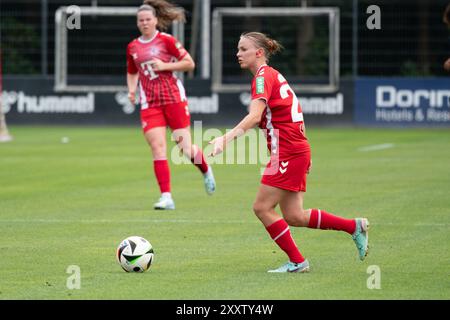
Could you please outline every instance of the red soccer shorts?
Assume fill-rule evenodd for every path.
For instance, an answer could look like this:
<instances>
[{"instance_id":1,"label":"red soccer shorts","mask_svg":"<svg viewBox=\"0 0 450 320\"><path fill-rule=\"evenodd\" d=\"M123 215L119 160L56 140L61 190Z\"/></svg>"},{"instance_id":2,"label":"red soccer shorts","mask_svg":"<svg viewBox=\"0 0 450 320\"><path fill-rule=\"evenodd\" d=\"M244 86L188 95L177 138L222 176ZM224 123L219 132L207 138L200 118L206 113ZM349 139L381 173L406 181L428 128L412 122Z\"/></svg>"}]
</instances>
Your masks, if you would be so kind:
<instances>
[{"instance_id":1,"label":"red soccer shorts","mask_svg":"<svg viewBox=\"0 0 450 320\"><path fill-rule=\"evenodd\" d=\"M188 105L186 101L183 102L156 107L150 107L141 111L141 121L144 134L149 130L156 127L165 127L169 126L173 130L189 127L190 123L190 114L188 109Z\"/></svg>"},{"instance_id":2,"label":"red soccer shorts","mask_svg":"<svg viewBox=\"0 0 450 320\"><path fill-rule=\"evenodd\" d=\"M267 185L291 191L297 192L301 191L306 193L306 187L307 173L310 167L311 159L311 152L306 152L284 161L276 159L270 161L267 165L260 183Z\"/></svg>"}]
</instances>

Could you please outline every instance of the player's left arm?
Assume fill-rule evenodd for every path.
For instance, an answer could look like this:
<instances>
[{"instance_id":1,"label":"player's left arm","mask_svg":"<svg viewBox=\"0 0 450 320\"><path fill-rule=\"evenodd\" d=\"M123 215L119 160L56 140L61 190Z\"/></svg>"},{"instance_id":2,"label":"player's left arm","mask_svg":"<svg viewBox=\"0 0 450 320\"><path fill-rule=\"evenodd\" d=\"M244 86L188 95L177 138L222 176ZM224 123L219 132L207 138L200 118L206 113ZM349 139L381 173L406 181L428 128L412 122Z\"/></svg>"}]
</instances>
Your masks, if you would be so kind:
<instances>
[{"instance_id":1,"label":"player's left arm","mask_svg":"<svg viewBox=\"0 0 450 320\"><path fill-rule=\"evenodd\" d=\"M151 65L153 70L158 71L178 71L185 72L193 70L195 68L195 64L192 58L188 52L181 60L174 62L163 62L162 60L158 59L154 59L149 62Z\"/></svg>"},{"instance_id":2,"label":"player's left arm","mask_svg":"<svg viewBox=\"0 0 450 320\"><path fill-rule=\"evenodd\" d=\"M193 70L195 68L195 64L191 56L188 52L178 40L174 37L170 35L165 34L162 39L165 42L166 48L170 55L171 55L178 61L172 62L165 62L158 59L154 59L150 61L153 70L158 71L176 71L185 72Z\"/></svg>"},{"instance_id":3,"label":"player's left arm","mask_svg":"<svg viewBox=\"0 0 450 320\"><path fill-rule=\"evenodd\" d=\"M254 127L260 123L262 115L266 107L266 101L262 99L253 99L249 107L249 114L243 118L239 124L235 126L232 130L228 132L224 135L216 138L208 143L213 145L213 151L208 155L213 156L221 153L226 147L229 142L243 135L250 129Z\"/></svg>"}]
</instances>

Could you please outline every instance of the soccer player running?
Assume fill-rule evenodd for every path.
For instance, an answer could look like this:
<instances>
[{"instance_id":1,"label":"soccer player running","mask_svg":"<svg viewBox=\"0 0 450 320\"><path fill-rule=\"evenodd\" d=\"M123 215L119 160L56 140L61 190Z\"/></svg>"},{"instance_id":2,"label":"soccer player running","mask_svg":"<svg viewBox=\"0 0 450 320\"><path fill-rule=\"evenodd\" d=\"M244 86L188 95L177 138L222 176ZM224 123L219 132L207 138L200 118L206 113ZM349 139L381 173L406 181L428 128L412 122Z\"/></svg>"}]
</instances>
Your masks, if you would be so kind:
<instances>
[{"instance_id":1,"label":"soccer player running","mask_svg":"<svg viewBox=\"0 0 450 320\"><path fill-rule=\"evenodd\" d=\"M289 257L289 261L280 267L268 272L309 272L309 262L303 257L291 235L289 226L329 230L337 230L346 232L351 235L357 247L360 260L364 259L368 251L368 232L369 222L366 218L346 219L318 209L303 209L303 200L306 189L306 177L309 172L311 161L310 147L305 134L305 126L301 107L295 94L283 76L275 69L267 65L270 56L282 48L278 42L261 33L255 32L241 34L238 46L237 58L241 68L249 70L254 76L251 88L252 100L249 107L249 114L236 126L224 135L216 138L209 143L213 145L211 157L221 153L228 143L257 125L266 132L267 144L271 157L263 175L253 208L255 214L263 224L270 236L276 243ZM276 205L280 206L282 218L275 211Z\"/></svg>"},{"instance_id":2,"label":"soccer player running","mask_svg":"<svg viewBox=\"0 0 450 320\"><path fill-rule=\"evenodd\" d=\"M154 209L168 210L175 209L175 203L171 196L170 171L167 157L166 126L171 127L173 137L183 154L190 159L203 175L206 192L210 195L215 192L215 182L212 170L206 161L202 151L197 146L192 144L190 129L190 117L185 90L182 83L172 72L177 71L186 71L193 70L195 66L193 59L176 38L158 30L166 30L173 20L184 20L184 14L176 10L173 4L162 0L146 0L137 12L137 23L141 36L130 42L127 47L127 82L129 99L134 105L138 83L141 108L140 114L144 136L152 151L154 171L161 193L161 197L154 205Z\"/></svg>"}]
</instances>

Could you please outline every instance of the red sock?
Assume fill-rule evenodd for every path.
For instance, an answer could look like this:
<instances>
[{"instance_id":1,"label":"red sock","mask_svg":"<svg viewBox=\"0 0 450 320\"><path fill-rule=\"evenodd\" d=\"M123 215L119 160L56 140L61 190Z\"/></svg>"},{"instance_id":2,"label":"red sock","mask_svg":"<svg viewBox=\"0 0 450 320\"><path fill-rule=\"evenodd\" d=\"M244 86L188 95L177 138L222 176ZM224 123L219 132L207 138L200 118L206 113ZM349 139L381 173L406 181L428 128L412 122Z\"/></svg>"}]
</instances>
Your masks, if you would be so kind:
<instances>
[{"instance_id":1,"label":"red sock","mask_svg":"<svg viewBox=\"0 0 450 320\"><path fill-rule=\"evenodd\" d=\"M195 147L196 151L196 152L195 156L191 158L191 162L204 174L208 171L208 164L205 159L204 156L203 152L197 147Z\"/></svg>"},{"instance_id":2,"label":"red sock","mask_svg":"<svg viewBox=\"0 0 450 320\"><path fill-rule=\"evenodd\" d=\"M290 232L289 227L285 220L281 219L266 227L266 229L271 237L277 244L288 256L291 262L297 263L301 263L305 260L298 249L293 238L292 237Z\"/></svg>"},{"instance_id":3,"label":"red sock","mask_svg":"<svg viewBox=\"0 0 450 320\"><path fill-rule=\"evenodd\" d=\"M356 228L356 221L353 219L346 219L326 212L319 209L312 209L311 212L308 228L321 229L330 229L335 230L344 231L350 234L353 234Z\"/></svg>"},{"instance_id":4,"label":"red sock","mask_svg":"<svg viewBox=\"0 0 450 320\"><path fill-rule=\"evenodd\" d=\"M161 159L159 160L154 160L154 172L160 188L160 193L166 192L170 192L170 171L167 159Z\"/></svg>"}]
</instances>

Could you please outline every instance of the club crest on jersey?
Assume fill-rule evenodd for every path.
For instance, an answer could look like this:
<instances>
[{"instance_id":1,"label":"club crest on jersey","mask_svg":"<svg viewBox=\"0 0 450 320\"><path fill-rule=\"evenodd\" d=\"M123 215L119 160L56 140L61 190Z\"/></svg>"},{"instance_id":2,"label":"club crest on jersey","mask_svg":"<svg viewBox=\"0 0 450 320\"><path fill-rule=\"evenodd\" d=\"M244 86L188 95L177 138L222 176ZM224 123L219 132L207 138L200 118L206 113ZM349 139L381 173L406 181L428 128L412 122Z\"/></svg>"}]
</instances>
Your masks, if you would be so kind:
<instances>
[{"instance_id":1,"label":"club crest on jersey","mask_svg":"<svg viewBox=\"0 0 450 320\"><path fill-rule=\"evenodd\" d=\"M150 48L150 54L153 56L155 56L159 54L160 50L157 48Z\"/></svg>"},{"instance_id":2,"label":"club crest on jersey","mask_svg":"<svg viewBox=\"0 0 450 320\"><path fill-rule=\"evenodd\" d=\"M264 93L264 77L257 77L256 80L256 94L260 94Z\"/></svg>"},{"instance_id":3,"label":"club crest on jersey","mask_svg":"<svg viewBox=\"0 0 450 320\"><path fill-rule=\"evenodd\" d=\"M132 53L132 57L135 61L138 57L138 54L136 53Z\"/></svg>"}]
</instances>

